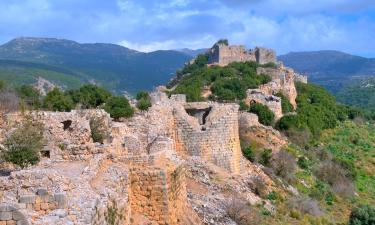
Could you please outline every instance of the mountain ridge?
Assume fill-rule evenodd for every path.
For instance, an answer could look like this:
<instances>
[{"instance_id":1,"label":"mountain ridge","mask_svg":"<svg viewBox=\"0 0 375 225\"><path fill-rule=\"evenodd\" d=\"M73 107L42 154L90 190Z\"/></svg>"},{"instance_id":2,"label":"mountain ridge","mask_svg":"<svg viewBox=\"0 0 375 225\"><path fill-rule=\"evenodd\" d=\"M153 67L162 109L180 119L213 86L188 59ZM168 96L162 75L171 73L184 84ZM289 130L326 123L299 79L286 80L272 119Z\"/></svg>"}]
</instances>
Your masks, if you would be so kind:
<instances>
[{"instance_id":1,"label":"mountain ridge","mask_svg":"<svg viewBox=\"0 0 375 225\"><path fill-rule=\"evenodd\" d=\"M193 57L177 51L169 50L157 51L148 53L140 52L125 47L120 45L101 43L80 43L66 39L48 38L20 37L22 38L16 38L0 46L0 59L43 64L73 71L77 78L83 82L87 82L92 80L116 92L127 91L131 93L135 93L141 90L150 90L155 86L163 84L167 82L175 71L181 67ZM0 68L0 77L6 80L10 80L9 76L18 76L21 81L23 75L25 79L29 79L30 74L24 72L21 74L14 70L10 71L3 64ZM35 78L44 74L31 74ZM70 89L70 85L62 84ZM44 71L42 72L47 74L51 71ZM48 75L43 78L49 79Z\"/></svg>"}]
</instances>

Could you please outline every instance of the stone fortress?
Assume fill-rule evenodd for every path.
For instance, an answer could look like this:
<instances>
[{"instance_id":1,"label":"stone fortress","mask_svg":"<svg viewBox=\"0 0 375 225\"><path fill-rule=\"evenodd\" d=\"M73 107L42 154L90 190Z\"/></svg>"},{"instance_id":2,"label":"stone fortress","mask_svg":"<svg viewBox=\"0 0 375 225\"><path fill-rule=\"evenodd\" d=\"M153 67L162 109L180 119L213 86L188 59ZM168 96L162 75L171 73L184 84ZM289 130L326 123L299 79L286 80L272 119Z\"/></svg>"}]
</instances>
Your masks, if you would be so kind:
<instances>
[{"instance_id":1,"label":"stone fortress","mask_svg":"<svg viewBox=\"0 0 375 225\"><path fill-rule=\"evenodd\" d=\"M209 57L208 61L209 65L225 66L233 62L239 62L254 61L260 64L275 63L276 61L276 54L274 50L270 49L263 48L257 47L254 49L247 50L244 45L227 45L224 43L217 43L208 51Z\"/></svg>"},{"instance_id":2,"label":"stone fortress","mask_svg":"<svg viewBox=\"0 0 375 225\"><path fill-rule=\"evenodd\" d=\"M264 191L270 193L275 187L274 183L258 166L251 163L242 156L240 145L240 137L247 137L266 142L267 147L277 151L288 142L278 131L258 123L257 116L249 113L240 113L238 104L209 102L186 102L186 95L173 95L169 97L163 92L156 91L151 94L152 106L146 111L137 112L133 117L120 122L113 121L104 110L74 110L70 112L32 112L31 117L44 125L44 133L45 145L41 154L42 160L38 165L22 170L0 174L0 225L55 224L111 224L110 219L115 217L115 224L135 225L142 224L178 225L209 224L235 224L225 213L225 205L229 202L228 190L252 204L264 204L272 210L271 203L260 198L251 187L255 179L261 179L266 185ZM293 81L304 78L278 63L277 68L259 68L258 74L269 74L273 81L254 90L248 90L246 101L250 103L255 101L267 105L280 119L282 115L280 99L273 94L281 91L295 107L296 92ZM275 62L275 53L264 49L247 52L240 47L215 47L210 51L219 58L210 61L221 66L234 61L257 61L261 63ZM22 113L12 113L5 116L0 124L0 142L22 121ZM103 122L102 128L108 131L109 137L102 143L95 143L91 137L90 119L98 118Z\"/></svg>"}]
</instances>

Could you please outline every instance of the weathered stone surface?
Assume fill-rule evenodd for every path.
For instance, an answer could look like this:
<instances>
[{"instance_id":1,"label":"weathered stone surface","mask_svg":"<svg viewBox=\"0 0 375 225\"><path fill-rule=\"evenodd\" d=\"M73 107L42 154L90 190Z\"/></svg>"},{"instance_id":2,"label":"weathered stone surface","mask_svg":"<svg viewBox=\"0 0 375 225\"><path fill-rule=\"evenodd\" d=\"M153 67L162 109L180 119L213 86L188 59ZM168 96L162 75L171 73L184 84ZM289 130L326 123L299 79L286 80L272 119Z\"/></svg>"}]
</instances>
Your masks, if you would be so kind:
<instances>
[{"instance_id":1,"label":"weathered stone surface","mask_svg":"<svg viewBox=\"0 0 375 225\"><path fill-rule=\"evenodd\" d=\"M208 61L209 65L214 65L225 66L233 62L242 62L253 61L257 62L261 64L272 63L276 63L276 55L274 51L270 49L260 48L258 47L254 49L246 50L245 46L239 45L231 45L229 46L225 44L220 43L215 45L208 51L209 55L209 59Z\"/></svg>"},{"instance_id":2,"label":"weathered stone surface","mask_svg":"<svg viewBox=\"0 0 375 225\"><path fill-rule=\"evenodd\" d=\"M12 220L12 212L0 212L0 221L3 221Z\"/></svg>"},{"instance_id":3,"label":"weathered stone surface","mask_svg":"<svg viewBox=\"0 0 375 225\"><path fill-rule=\"evenodd\" d=\"M19 203L23 203L28 204L35 203L36 197L35 195L23 195L25 196L20 196L19 201Z\"/></svg>"}]
</instances>

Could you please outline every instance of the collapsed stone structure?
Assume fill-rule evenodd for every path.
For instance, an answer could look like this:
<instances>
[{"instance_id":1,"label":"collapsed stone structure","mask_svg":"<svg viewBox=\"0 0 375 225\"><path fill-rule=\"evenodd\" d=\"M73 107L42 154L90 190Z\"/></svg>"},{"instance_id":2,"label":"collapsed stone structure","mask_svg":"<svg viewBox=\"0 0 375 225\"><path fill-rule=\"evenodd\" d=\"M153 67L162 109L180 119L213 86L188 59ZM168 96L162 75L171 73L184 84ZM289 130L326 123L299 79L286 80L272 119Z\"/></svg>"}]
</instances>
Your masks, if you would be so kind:
<instances>
[{"instance_id":1,"label":"collapsed stone structure","mask_svg":"<svg viewBox=\"0 0 375 225\"><path fill-rule=\"evenodd\" d=\"M244 45L227 45L224 43L216 43L208 52L209 57L208 62L209 65L225 66L233 62L243 62L252 61L260 63L258 64L276 63L276 56L275 52L271 49L261 48L257 47L254 49L247 50Z\"/></svg>"},{"instance_id":2,"label":"collapsed stone structure","mask_svg":"<svg viewBox=\"0 0 375 225\"><path fill-rule=\"evenodd\" d=\"M41 154L42 160L39 165L25 170L17 171L0 177L0 203L13 206L22 213L25 224L106 224L106 212L114 207L120 215L117 219L123 224L135 224L129 218L136 220L140 218L148 223L163 224L201 224L201 220L190 204L188 198L185 161L192 157L197 157L225 173L240 176L244 171L244 160L241 153L239 140L238 105L211 102L187 103L184 95L173 95L169 98L162 91L151 94L153 106L146 112L141 112L122 122L115 122L110 119L108 114L101 110L74 110L70 112L34 112L29 115L44 125L44 135L46 142ZM91 118L101 118L110 134L104 143L96 143L92 140L90 122ZM10 114L5 118L7 127L1 127L2 133L10 134L14 128L23 120L21 114ZM8 217L0 217L0 221L8 221Z\"/></svg>"}]
</instances>

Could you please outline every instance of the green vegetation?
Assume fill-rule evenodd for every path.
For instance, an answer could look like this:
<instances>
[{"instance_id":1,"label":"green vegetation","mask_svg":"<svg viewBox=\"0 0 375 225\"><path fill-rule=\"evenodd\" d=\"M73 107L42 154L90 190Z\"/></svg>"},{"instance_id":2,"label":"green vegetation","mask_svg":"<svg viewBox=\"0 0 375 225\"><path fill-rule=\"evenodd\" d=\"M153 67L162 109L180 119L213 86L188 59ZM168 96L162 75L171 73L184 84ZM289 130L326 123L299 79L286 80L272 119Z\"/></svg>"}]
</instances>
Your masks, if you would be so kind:
<instances>
[{"instance_id":1,"label":"green vegetation","mask_svg":"<svg viewBox=\"0 0 375 225\"><path fill-rule=\"evenodd\" d=\"M141 110L146 110L150 107L151 107L152 103L151 105L151 99L148 92L142 91L143 92L139 92L136 97L137 101L137 108Z\"/></svg>"},{"instance_id":2,"label":"green vegetation","mask_svg":"<svg viewBox=\"0 0 375 225\"><path fill-rule=\"evenodd\" d=\"M134 111L130 105L128 99L122 96L114 96L110 97L104 107L104 108L111 116L113 118L116 120L123 118L131 117L133 115Z\"/></svg>"},{"instance_id":3,"label":"green vegetation","mask_svg":"<svg viewBox=\"0 0 375 225\"><path fill-rule=\"evenodd\" d=\"M252 162L255 162L256 156L254 152L251 147L252 146L243 147L242 145L241 148L242 152L246 159L247 159Z\"/></svg>"},{"instance_id":4,"label":"green vegetation","mask_svg":"<svg viewBox=\"0 0 375 225\"><path fill-rule=\"evenodd\" d=\"M346 87L341 90L336 94L338 101L351 106L358 107L365 110L365 116L370 119L375 120L375 78L370 78L372 79L367 79L362 81Z\"/></svg>"},{"instance_id":5,"label":"green vegetation","mask_svg":"<svg viewBox=\"0 0 375 225\"><path fill-rule=\"evenodd\" d=\"M16 90L16 91L18 95L24 102L28 106L34 109L36 109L40 108L42 104L41 101L41 97L39 92L33 86L29 85L22 85L21 87Z\"/></svg>"},{"instance_id":6,"label":"green vegetation","mask_svg":"<svg viewBox=\"0 0 375 225\"><path fill-rule=\"evenodd\" d=\"M216 66L208 67L206 66L208 58L206 55L200 55L193 64L188 65L180 71L179 70L178 75L186 74L173 92L176 93L186 94L188 101L200 101L204 99L201 96L202 89L206 86L210 87L212 94L210 98L217 101L240 101L246 97L246 89L255 88L262 84L268 83L271 79L268 75L257 75L256 70L259 65L254 62L237 63L237 62L231 64L225 67L220 67Z\"/></svg>"},{"instance_id":7,"label":"green vegetation","mask_svg":"<svg viewBox=\"0 0 375 225\"><path fill-rule=\"evenodd\" d=\"M74 105L74 103L70 95L68 95L57 88L55 88L55 89L49 92L46 96L43 101L43 108L46 109L54 111L69 111L73 109Z\"/></svg>"},{"instance_id":8,"label":"green vegetation","mask_svg":"<svg viewBox=\"0 0 375 225\"><path fill-rule=\"evenodd\" d=\"M281 98L282 111L284 115L285 114L291 112L294 110L293 106L285 96L281 93L278 93L274 95L277 96Z\"/></svg>"},{"instance_id":9,"label":"green vegetation","mask_svg":"<svg viewBox=\"0 0 375 225\"><path fill-rule=\"evenodd\" d=\"M97 86L92 84L82 85L78 90L73 90L68 92L75 104L80 104L81 108L86 109L91 108L95 108L105 103L112 94L103 88Z\"/></svg>"},{"instance_id":10,"label":"green vegetation","mask_svg":"<svg viewBox=\"0 0 375 225\"><path fill-rule=\"evenodd\" d=\"M248 111L255 114L258 116L259 122L263 124L264 125L269 126L273 124L274 122L275 115L274 114L268 107L262 104L258 103L252 103L250 106L250 110Z\"/></svg>"},{"instance_id":11,"label":"green vegetation","mask_svg":"<svg viewBox=\"0 0 375 225\"><path fill-rule=\"evenodd\" d=\"M280 119L276 126L279 130L286 131L292 129L300 130L307 129L317 138L324 129L334 128L337 125L338 121L347 119L353 111L349 108L336 103L335 98L322 88L311 84L296 83L298 95L297 100L297 115L287 115Z\"/></svg>"},{"instance_id":12,"label":"green vegetation","mask_svg":"<svg viewBox=\"0 0 375 225\"><path fill-rule=\"evenodd\" d=\"M375 224L375 208L367 205L365 205L354 209L351 214L350 217L349 225L371 225Z\"/></svg>"},{"instance_id":13,"label":"green vegetation","mask_svg":"<svg viewBox=\"0 0 375 225\"><path fill-rule=\"evenodd\" d=\"M42 149L43 145L43 133L42 124L35 122L30 119L26 119L21 126L16 129L4 142L5 149L1 155L4 160L24 168L30 165L34 165L39 162L39 153Z\"/></svg>"}]
</instances>

